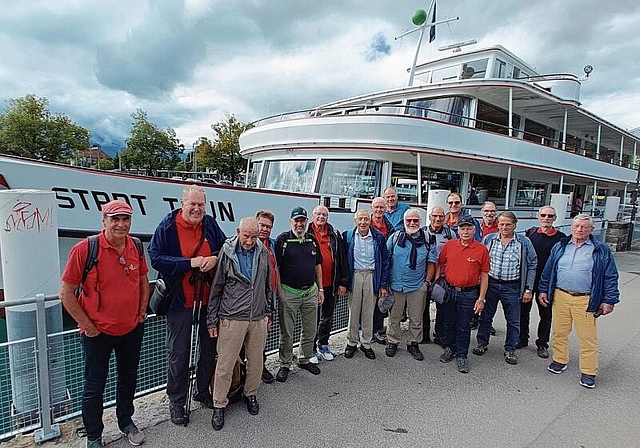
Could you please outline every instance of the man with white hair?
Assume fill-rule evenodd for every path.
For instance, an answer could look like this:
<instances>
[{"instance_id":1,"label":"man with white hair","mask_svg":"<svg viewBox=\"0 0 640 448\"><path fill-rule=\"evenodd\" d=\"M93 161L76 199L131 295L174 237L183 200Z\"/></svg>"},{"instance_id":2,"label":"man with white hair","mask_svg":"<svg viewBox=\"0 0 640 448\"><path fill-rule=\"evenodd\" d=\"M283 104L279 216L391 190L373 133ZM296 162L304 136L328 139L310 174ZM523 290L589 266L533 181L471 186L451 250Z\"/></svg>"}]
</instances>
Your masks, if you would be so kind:
<instances>
[{"instance_id":1,"label":"man with white hair","mask_svg":"<svg viewBox=\"0 0 640 448\"><path fill-rule=\"evenodd\" d=\"M421 225L420 210L411 208L404 213L404 229L396 232L387 239L387 247L391 256L390 273L390 287L395 297L395 301L390 310L389 323L387 333L388 343L385 352L388 357L395 356L402 337L400 327L400 323L405 307L409 321L409 333L407 339L407 351L418 361L425 359L418 346L423 337L422 318L426 301L426 293L429 285L434 276L437 257L435 246L430 244Z\"/></svg>"},{"instance_id":2,"label":"man with white hair","mask_svg":"<svg viewBox=\"0 0 640 448\"><path fill-rule=\"evenodd\" d=\"M615 305L619 302L618 273L614 258L608 246L592 237L593 219L587 214L579 214L572 219L570 236L563 239L553 247L551 254L540 279L538 300L542 306L552 306L553 314L551 349L553 353L553 361L548 368L551 373L559 374L566 370L569 359L569 334L575 324L580 348L579 364L581 373L580 385L587 388L594 388L598 369L598 346L596 317L612 313Z\"/></svg>"}]
</instances>

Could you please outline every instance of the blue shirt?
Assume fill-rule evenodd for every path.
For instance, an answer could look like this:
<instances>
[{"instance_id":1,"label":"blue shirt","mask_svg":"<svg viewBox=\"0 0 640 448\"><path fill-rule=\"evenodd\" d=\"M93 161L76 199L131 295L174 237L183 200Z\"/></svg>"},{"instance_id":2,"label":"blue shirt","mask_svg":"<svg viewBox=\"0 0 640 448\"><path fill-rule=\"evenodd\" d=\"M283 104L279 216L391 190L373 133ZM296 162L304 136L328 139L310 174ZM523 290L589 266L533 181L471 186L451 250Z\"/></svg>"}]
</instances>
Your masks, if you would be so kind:
<instances>
[{"instance_id":1,"label":"blue shirt","mask_svg":"<svg viewBox=\"0 0 640 448\"><path fill-rule=\"evenodd\" d=\"M403 222L404 213L411 208L409 204L402 202L398 202L395 210L389 212L385 210L384 214L394 227L394 231L403 230L404 228L404 220Z\"/></svg>"},{"instance_id":2,"label":"blue shirt","mask_svg":"<svg viewBox=\"0 0 640 448\"><path fill-rule=\"evenodd\" d=\"M375 270L375 264L374 243L371 231L370 229L367 235L363 236L356 230L354 233L354 270Z\"/></svg>"},{"instance_id":3,"label":"blue shirt","mask_svg":"<svg viewBox=\"0 0 640 448\"><path fill-rule=\"evenodd\" d=\"M567 244L564 254L558 259L557 278L556 286L565 290L578 293L590 294L591 288L593 265L593 254L594 246L590 240L586 240L579 248L571 241Z\"/></svg>"},{"instance_id":4,"label":"blue shirt","mask_svg":"<svg viewBox=\"0 0 640 448\"><path fill-rule=\"evenodd\" d=\"M417 250L416 270L409 269L411 248L412 244L408 240L404 248L397 245L397 234L392 234L387 241L387 245L391 258L390 281L390 286L393 290L407 293L416 291L422 287L426 278L427 262L437 263L437 252L436 245L427 245L420 246Z\"/></svg>"},{"instance_id":5,"label":"blue shirt","mask_svg":"<svg viewBox=\"0 0 640 448\"><path fill-rule=\"evenodd\" d=\"M237 258L238 256L239 267L241 274L245 276L247 279L252 280L252 272L253 262L255 251L255 245L250 249L245 251L238 240L236 251Z\"/></svg>"}]
</instances>

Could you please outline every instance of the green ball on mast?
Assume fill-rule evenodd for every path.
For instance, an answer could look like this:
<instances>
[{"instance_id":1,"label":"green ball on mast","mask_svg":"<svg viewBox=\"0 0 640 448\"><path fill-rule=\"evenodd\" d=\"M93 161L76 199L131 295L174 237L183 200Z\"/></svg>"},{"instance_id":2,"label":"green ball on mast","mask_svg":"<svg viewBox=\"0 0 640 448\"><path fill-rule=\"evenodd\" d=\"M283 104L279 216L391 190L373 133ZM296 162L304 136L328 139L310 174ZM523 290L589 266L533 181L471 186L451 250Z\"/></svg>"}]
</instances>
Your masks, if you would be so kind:
<instances>
[{"instance_id":1,"label":"green ball on mast","mask_svg":"<svg viewBox=\"0 0 640 448\"><path fill-rule=\"evenodd\" d=\"M417 9L414 13L412 17L412 22L415 26L419 26L424 24L426 20L427 16L427 15L426 11L422 9Z\"/></svg>"}]
</instances>

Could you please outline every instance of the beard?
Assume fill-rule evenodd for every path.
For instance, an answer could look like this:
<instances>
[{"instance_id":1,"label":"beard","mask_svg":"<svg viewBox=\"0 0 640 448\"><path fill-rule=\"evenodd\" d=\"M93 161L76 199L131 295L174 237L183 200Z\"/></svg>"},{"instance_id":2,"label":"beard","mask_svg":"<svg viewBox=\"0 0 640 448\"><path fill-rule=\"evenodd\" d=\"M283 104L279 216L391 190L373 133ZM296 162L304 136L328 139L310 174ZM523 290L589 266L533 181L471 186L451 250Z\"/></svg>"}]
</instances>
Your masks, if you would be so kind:
<instances>
[{"instance_id":1,"label":"beard","mask_svg":"<svg viewBox=\"0 0 640 448\"><path fill-rule=\"evenodd\" d=\"M305 233L305 229L303 228L295 227L292 229L294 234L299 238L301 238L303 237Z\"/></svg>"}]
</instances>

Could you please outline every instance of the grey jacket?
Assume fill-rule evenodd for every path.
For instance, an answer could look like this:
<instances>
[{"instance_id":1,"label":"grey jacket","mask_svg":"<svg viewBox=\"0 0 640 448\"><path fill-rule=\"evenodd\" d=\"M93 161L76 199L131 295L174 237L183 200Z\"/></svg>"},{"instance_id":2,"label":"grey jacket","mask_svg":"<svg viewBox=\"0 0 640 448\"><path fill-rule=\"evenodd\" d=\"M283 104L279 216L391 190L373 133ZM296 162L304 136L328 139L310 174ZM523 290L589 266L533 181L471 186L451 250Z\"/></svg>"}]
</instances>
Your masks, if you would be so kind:
<instances>
[{"instance_id":1,"label":"grey jacket","mask_svg":"<svg viewBox=\"0 0 640 448\"><path fill-rule=\"evenodd\" d=\"M253 279L249 279L240 272L236 248L239 243L237 235L226 241L221 250L215 275L212 284L207 316L207 327L212 328L217 326L219 319L225 319L245 321L254 321L262 319L273 311L272 296L270 281L271 271L268 254L261 242L256 243L252 267Z\"/></svg>"}]
</instances>

